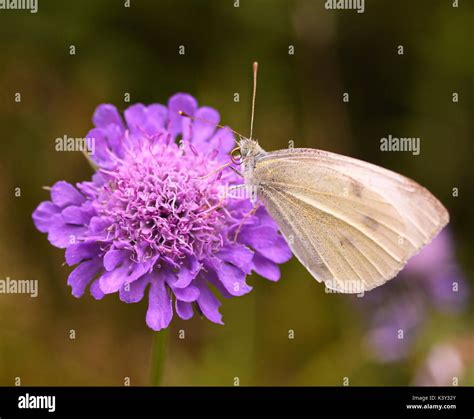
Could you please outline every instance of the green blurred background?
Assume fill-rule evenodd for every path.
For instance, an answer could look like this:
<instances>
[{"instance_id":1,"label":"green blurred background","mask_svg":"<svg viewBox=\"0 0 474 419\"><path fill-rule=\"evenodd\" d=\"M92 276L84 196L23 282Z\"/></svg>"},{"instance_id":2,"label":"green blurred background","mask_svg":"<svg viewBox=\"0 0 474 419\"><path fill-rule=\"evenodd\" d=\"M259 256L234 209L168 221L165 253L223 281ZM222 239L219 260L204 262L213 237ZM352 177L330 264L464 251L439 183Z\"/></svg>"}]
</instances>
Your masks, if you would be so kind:
<instances>
[{"instance_id":1,"label":"green blurred background","mask_svg":"<svg viewBox=\"0 0 474 419\"><path fill-rule=\"evenodd\" d=\"M241 0L238 8L233 0L131 0L128 8L124 0L39 1L39 13L0 10L0 117L1 133L0 182L0 278L39 280L39 297L0 295L0 385L14 385L17 376L23 385L122 385L128 376L132 385L148 385L152 333L145 325L146 301L126 306L114 294L97 303L90 295L75 300L66 283L70 268L63 266L63 251L52 247L33 225L30 213L49 195L41 187L62 179L73 183L90 178L92 171L81 153L57 153L53 141L59 136L83 137L92 126L91 115L99 103L114 103L121 111L132 103L164 103L176 91L190 92L202 104L218 108L223 122L246 135L250 118L251 62L260 62L255 133L264 149L285 148L292 139L297 147L314 147L357 157L405 174L429 188L450 210L457 262L473 288L474 218L472 212L472 98L474 2L460 0L459 8L452 7L452 0L365 0L365 12L325 10L323 0ZM168 349L163 381L164 385L233 385L236 376L242 385L342 385L346 376L352 385L411 385L434 347L447 344L459 349L464 364L459 384L474 384L474 340L472 298L461 312L450 314L431 309L408 354L397 362L382 363L372 358L365 342L367 320L349 297L327 294L294 259L282 267L282 279L276 284L255 276L248 281L255 289L246 296L222 302L223 327L195 317L187 323L174 318L168 337ZM421 138L421 155L381 152L379 140L389 135ZM348 104L342 101L344 91L351 95ZM459 92L459 102L453 104L452 93ZM185 55L178 55L179 45L185 45ZM404 46L404 55L398 55L397 46ZM452 188L459 188L459 197L453 197ZM130 93L130 103L124 102L124 94ZM234 93L240 93L240 102L234 102ZM186 339L179 339L179 330L184 330ZM70 46L75 45L76 55L70 55ZM19 91L22 102L14 102ZM69 339L72 328L77 338ZM292 329L295 339L287 338ZM21 197L14 196L19 186Z\"/></svg>"}]
</instances>

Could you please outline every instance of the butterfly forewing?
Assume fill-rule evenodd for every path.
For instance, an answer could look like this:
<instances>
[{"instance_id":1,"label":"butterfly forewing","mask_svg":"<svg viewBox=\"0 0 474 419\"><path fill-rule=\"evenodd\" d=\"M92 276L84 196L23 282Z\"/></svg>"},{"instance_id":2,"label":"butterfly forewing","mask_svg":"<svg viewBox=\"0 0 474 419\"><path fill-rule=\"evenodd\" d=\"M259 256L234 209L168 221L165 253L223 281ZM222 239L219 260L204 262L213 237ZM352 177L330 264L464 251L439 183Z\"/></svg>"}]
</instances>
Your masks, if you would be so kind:
<instances>
[{"instance_id":1,"label":"butterfly forewing","mask_svg":"<svg viewBox=\"0 0 474 419\"><path fill-rule=\"evenodd\" d=\"M420 248L431 240L449 221L449 214L442 204L425 188L412 180L406 177L378 166L352 158L324 151L308 149L300 149L306 158L313 159L317 154L318 164L333 168L337 171L347 173L353 178L379 194L394 205L402 216L409 232L409 238L415 247Z\"/></svg>"},{"instance_id":2,"label":"butterfly forewing","mask_svg":"<svg viewBox=\"0 0 474 419\"><path fill-rule=\"evenodd\" d=\"M295 255L316 279L325 282L327 287L342 292L354 293L372 289L396 275L410 257L435 236L448 220L447 212L437 199L421 186L402 176L377 166L344 156L312 149L294 149L268 153L257 161L253 173L254 182L258 185L259 195L271 216L275 219Z\"/></svg>"}]
</instances>

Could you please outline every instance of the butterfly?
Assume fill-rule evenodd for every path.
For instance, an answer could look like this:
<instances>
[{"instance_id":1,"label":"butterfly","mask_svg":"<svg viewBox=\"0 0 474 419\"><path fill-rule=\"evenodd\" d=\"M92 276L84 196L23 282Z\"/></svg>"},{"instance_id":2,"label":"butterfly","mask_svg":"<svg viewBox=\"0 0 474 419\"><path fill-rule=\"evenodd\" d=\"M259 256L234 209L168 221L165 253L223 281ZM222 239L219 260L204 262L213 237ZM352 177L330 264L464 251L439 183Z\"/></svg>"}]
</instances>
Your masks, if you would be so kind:
<instances>
[{"instance_id":1,"label":"butterfly","mask_svg":"<svg viewBox=\"0 0 474 419\"><path fill-rule=\"evenodd\" d=\"M449 221L449 214L442 204L426 189L414 181L397 173L357 159L321 150L306 148L297 148L266 152L252 137L256 85L257 63L254 63L254 90L252 104L251 134L249 138L241 137L238 143L239 159L243 169L244 184L250 190L255 191L257 201L261 201L270 215L276 222L293 253L315 279L325 284L328 289L341 293L358 293L378 287L397 275L410 259L432 240Z\"/></svg>"}]
</instances>

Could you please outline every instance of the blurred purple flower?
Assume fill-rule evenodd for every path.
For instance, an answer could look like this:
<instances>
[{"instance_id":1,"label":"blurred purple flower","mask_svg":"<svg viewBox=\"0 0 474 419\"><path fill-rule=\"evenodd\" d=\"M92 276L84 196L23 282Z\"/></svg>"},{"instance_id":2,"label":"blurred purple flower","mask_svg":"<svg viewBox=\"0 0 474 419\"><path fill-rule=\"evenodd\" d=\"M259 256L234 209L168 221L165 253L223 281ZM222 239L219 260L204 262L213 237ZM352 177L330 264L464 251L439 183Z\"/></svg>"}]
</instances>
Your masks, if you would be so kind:
<instances>
[{"instance_id":1,"label":"blurred purple flower","mask_svg":"<svg viewBox=\"0 0 474 419\"><path fill-rule=\"evenodd\" d=\"M465 368L461 353L453 344L445 343L434 346L423 364L418 370L414 379L414 385L421 386L448 386L457 385L464 374Z\"/></svg>"},{"instance_id":2,"label":"blurred purple flower","mask_svg":"<svg viewBox=\"0 0 474 419\"><path fill-rule=\"evenodd\" d=\"M427 312L432 308L444 312L461 310L465 307L469 294L469 289L461 271L455 260L453 240L448 229L444 229L440 234L417 255L410 260L405 268L398 277L385 285L366 294L358 303L369 322L369 330L366 337L369 349L373 357L381 362L391 362L399 360L406 356L414 340L421 329Z\"/></svg>"},{"instance_id":3,"label":"blurred purple flower","mask_svg":"<svg viewBox=\"0 0 474 419\"><path fill-rule=\"evenodd\" d=\"M274 222L263 207L246 219L235 243L234 238L236 230L252 207L250 201L225 198L221 203L223 187L242 183L241 178L229 170L205 177L222 164L234 144L233 134L226 128L216 129L214 125L181 116L180 111L218 124L219 113L212 108L200 107L191 95L177 93L168 101L168 106L135 104L124 111L125 125L114 105L100 105L93 116L94 127L86 137L95 139L95 152L91 157L98 168L91 180L73 185L60 180L51 189L51 201L42 202L32 215L37 229L48 234L48 239L54 246L66 249L65 257L68 265L79 265L69 274L68 282L75 297L81 297L89 285L92 296L99 300L106 294L118 293L121 300L128 303L140 302L149 286L146 322L151 329L160 330L169 326L174 310L181 319L191 319L195 308L214 323L222 323L218 300L208 285L214 286L223 297L241 296L251 291L245 277L253 271L273 281L278 280L280 275L278 265L290 259L291 253Z\"/></svg>"}]
</instances>

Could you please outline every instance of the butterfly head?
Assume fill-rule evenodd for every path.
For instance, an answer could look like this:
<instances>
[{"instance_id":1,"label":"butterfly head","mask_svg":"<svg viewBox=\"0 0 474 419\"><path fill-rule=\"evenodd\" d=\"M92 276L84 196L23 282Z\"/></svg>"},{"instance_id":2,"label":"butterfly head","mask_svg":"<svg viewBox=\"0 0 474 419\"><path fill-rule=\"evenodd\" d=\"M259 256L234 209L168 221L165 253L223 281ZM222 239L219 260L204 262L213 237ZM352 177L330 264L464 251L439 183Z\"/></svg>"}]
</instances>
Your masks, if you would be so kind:
<instances>
[{"instance_id":1,"label":"butterfly head","mask_svg":"<svg viewBox=\"0 0 474 419\"><path fill-rule=\"evenodd\" d=\"M243 172L246 184L254 184L254 179L253 172L256 167L257 161L267 153L259 146L257 142L251 139L247 138L241 138L239 142L240 156L239 163L242 164Z\"/></svg>"},{"instance_id":2,"label":"butterfly head","mask_svg":"<svg viewBox=\"0 0 474 419\"><path fill-rule=\"evenodd\" d=\"M239 144L241 160L243 164L249 163L247 162L252 162L265 154L265 152L259 145L256 141L250 138L241 138L238 144Z\"/></svg>"}]
</instances>

